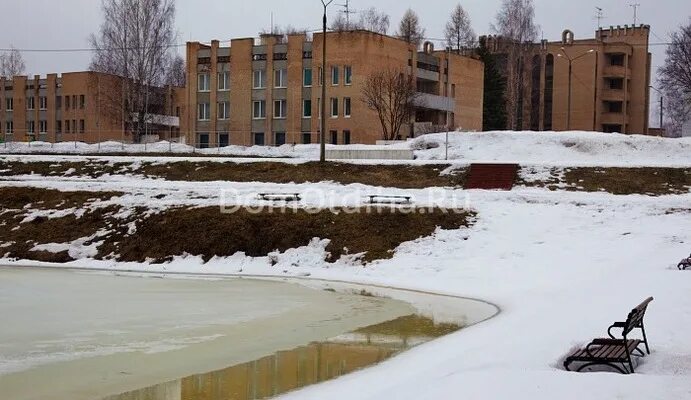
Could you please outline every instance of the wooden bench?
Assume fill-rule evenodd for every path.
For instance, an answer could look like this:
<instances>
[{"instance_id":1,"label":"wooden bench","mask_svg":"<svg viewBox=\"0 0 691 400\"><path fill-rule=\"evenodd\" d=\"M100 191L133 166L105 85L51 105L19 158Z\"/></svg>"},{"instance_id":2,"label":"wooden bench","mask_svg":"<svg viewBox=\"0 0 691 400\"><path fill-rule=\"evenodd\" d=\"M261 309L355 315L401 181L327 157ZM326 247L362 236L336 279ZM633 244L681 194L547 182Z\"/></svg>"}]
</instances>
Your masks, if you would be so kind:
<instances>
[{"instance_id":1,"label":"wooden bench","mask_svg":"<svg viewBox=\"0 0 691 400\"><path fill-rule=\"evenodd\" d=\"M608 328L608 334L611 338L595 339L585 347L577 350L564 360L564 368L570 371L570 365L575 362L583 363L576 371L580 372L584 369L592 366L599 365L610 367L622 373L627 374L635 372L632 356L646 356L639 346L644 343L647 354L650 352L643 320L649 304L653 299L651 296L631 311L625 322L616 322ZM641 329L642 339L629 339L628 335L635 329ZM612 332L613 329L622 329L621 337L617 338Z\"/></svg>"},{"instance_id":2,"label":"wooden bench","mask_svg":"<svg viewBox=\"0 0 691 400\"><path fill-rule=\"evenodd\" d=\"M281 201L292 202L301 201L300 193L259 193L258 195L261 200L270 201Z\"/></svg>"},{"instance_id":3,"label":"wooden bench","mask_svg":"<svg viewBox=\"0 0 691 400\"><path fill-rule=\"evenodd\" d=\"M678 269L681 270L685 270L689 268L691 268L691 255L688 257L690 258L682 259L678 265Z\"/></svg>"},{"instance_id":4,"label":"wooden bench","mask_svg":"<svg viewBox=\"0 0 691 400\"><path fill-rule=\"evenodd\" d=\"M369 195L369 204L411 204L412 196L400 196L378 195Z\"/></svg>"}]
</instances>

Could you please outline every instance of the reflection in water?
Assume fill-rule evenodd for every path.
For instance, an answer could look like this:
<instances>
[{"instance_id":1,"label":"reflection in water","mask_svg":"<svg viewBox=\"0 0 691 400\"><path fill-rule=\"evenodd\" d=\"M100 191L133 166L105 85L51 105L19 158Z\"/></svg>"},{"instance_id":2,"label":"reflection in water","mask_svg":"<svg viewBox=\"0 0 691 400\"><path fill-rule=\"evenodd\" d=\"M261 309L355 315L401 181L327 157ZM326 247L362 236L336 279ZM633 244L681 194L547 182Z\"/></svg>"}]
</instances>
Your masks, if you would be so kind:
<instances>
[{"instance_id":1,"label":"reflection in water","mask_svg":"<svg viewBox=\"0 0 691 400\"><path fill-rule=\"evenodd\" d=\"M359 329L353 333L345 334L324 342L314 343L291 350L278 352L273 355L218 371L190 376L182 379L111 397L103 400L255 400L268 398L313 384L332 379L380 362L411 347L459 330L460 326L447 323L436 323L431 319L417 315L410 315L379 324Z\"/></svg>"}]
</instances>

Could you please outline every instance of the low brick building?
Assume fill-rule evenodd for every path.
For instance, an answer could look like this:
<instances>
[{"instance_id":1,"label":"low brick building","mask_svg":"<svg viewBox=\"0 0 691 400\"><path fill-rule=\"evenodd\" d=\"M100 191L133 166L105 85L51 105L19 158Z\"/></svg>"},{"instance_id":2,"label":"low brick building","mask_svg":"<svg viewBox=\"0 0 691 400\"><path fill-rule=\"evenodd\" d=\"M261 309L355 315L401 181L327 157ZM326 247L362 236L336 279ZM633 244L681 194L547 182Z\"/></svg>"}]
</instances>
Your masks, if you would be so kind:
<instances>
[{"instance_id":1,"label":"low brick building","mask_svg":"<svg viewBox=\"0 0 691 400\"><path fill-rule=\"evenodd\" d=\"M274 36L265 34L259 41L252 38L231 40L229 46L213 40L209 46L195 42L187 43L187 101L183 124L188 132L188 143L194 143L201 147L232 144L243 145L280 145L286 143L315 143L319 142L322 50L322 34L315 34L313 40L305 35ZM337 144L361 143L372 144L383 137L378 115L362 102L362 88L369 73L385 68L396 68L413 76L420 93L414 117L400 132L401 139L427 132L445 129L448 110L451 129L481 130L483 102L483 63L476 59L435 50L428 44L423 52L418 52L416 47L396 38L366 31L327 32L327 65L324 77L327 93L327 142Z\"/></svg>"}]
</instances>

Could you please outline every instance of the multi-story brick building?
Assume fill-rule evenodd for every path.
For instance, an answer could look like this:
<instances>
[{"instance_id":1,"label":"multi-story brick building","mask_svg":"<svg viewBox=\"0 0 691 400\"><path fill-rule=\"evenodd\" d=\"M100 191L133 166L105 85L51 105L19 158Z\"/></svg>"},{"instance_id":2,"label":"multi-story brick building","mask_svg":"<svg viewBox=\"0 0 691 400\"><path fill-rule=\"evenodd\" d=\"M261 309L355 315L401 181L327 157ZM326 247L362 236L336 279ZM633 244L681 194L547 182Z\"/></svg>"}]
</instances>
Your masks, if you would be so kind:
<instances>
[{"instance_id":1,"label":"multi-story brick building","mask_svg":"<svg viewBox=\"0 0 691 400\"><path fill-rule=\"evenodd\" d=\"M382 138L380 123L376 113L368 108L362 100L361 90L369 73L384 68L395 68L415 76L420 95L414 121L402 129L402 138L446 124L446 112L450 113L450 127L468 130L482 130L483 64L476 59L434 50L428 45L425 52L418 52L416 47L396 38L365 31L327 32L327 74L321 74L322 56L322 34L316 34L313 41L305 35L274 36L265 34L257 43L254 38L232 40L227 48L213 40L209 46L196 42L187 44L187 111L183 125L189 130L188 141L202 147L228 144L247 145L278 145L286 143L318 143L322 76L327 86L327 142L336 144L373 143Z\"/></svg>"},{"instance_id":2,"label":"multi-story brick building","mask_svg":"<svg viewBox=\"0 0 691 400\"><path fill-rule=\"evenodd\" d=\"M112 75L93 72L73 72L60 75L48 74L44 79L37 75L33 79L23 76L17 76L10 80L0 77L0 137L5 141L33 141L37 140L53 142L68 141L81 141L91 143L109 140L136 142L143 138L135 138L123 122L124 117L121 104L122 94L121 90L123 79ZM179 114L184 112L185 102L183 98L185 92L183 88L160 88L161 96L151 96L158 99L151 104L150 140L175 138L179 136L180 124Z\"/></svg>"},{"instance_id":3,"label":"multi-story brick building","mask_svg":"<svg viewBox=\"0 0 691 400\"><path fill-rule=\"evenodd\" d=\"M564 31L561 41L555 42L544 41L534 45L529 57L523 59L525 89L521 94L522 101L518 102L518 126L522 129L540 131L555 131L576 130L614 132L633 134L648 134L649 124L651 64L651 56L648 49L650 28L646 25L632 26L626 25L597 30L594 38L576 40L571 31ZM497 54L503 54L505 42L496 37L484 37L489 50Z\"/></svg>"}]
</instances>

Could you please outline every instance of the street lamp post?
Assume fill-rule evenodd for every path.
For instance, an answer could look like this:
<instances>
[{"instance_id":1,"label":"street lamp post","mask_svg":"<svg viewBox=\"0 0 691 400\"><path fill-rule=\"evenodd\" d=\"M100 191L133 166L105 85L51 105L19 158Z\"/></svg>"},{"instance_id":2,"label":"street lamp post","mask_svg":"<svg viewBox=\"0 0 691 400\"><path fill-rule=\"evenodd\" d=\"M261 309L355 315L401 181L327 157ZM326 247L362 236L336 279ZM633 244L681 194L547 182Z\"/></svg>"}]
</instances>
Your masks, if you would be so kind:
<instances>
[{"instance_id":1,"label":"street lamp post","mask_svg":"<svg viewBox=\"0 0 691 400\"><path fill-rule=\"evenodd\" d=\"M323 15L323 25L322 48L322 67L320 76L318 78L321 82L322 87L321 94L321 105L320 113L321 117L320 128L320 162L326 162L325 151L325 140L326 118L326 81L325 77L326 73L326 45L327 23L327 7L335 0L321 0L324 12Z\"/></svg>"},{"instance_id":2,"label":"street lamp post","mask_svg":"<svg viewBox=\"0 0 691 400\"><path fill-rule=\"evenodd\" d=\"M558 54L558 57L564 57L568 60L569 64L568 77L568 92L567 115L567 130L571 130L571 115L572 93L572 69L573 62L585 56L594 52L594 50L592 49L572 59L566 52L564 47L562 47L561 50L563 54Z\"/></svg>"},{"instance_id":3,"label":"street lamp post","mask_svg":"<svg viewBox=\"0 0 691 400\"><path fill-rule=\"evenodd\" d=\"M663 126L664 116L664 95L661 90L658 89L651 85L649 87L654 90L659 94L660 98L660 105L659 122L659 126L662 131Z\"/></svg>"}]
</instances>

